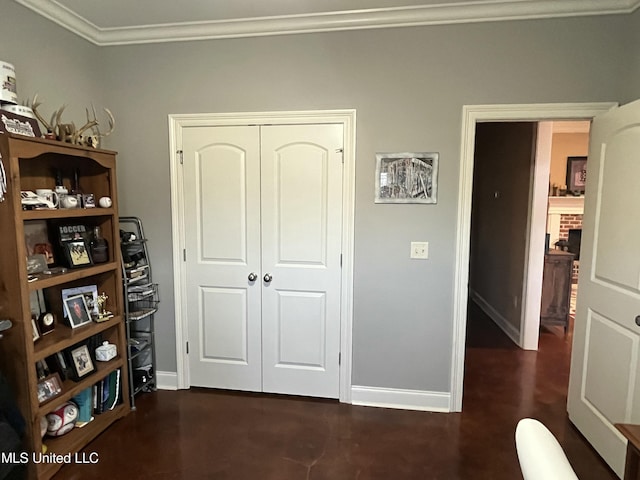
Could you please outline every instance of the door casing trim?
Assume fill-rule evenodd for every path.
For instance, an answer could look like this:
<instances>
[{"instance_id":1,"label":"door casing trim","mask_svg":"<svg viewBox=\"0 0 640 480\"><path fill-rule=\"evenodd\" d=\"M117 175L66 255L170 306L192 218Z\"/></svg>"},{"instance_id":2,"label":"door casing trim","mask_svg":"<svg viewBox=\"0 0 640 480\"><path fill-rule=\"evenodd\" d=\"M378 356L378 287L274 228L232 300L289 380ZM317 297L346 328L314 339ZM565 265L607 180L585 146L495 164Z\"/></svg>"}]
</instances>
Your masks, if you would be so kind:
<instances>
[{"instance_id":1,"label":"door casing trim","mask_svg":"<svg viewBox=\"0 0 640 480\"><path fill-rule=\"evenodd\" d=\"M186 319L186 267L182 257L185 246L183 183L180 153L182 149L182 132L184 128L208 126L276 125L342 124L344 134L344 153L342 224L342 267L340 343L341 347L340 386L339 401L351 404L353 296L355 195L355 175L356 109L336 110L265 112L212 113L190 114L169 114L170 166L174 287L176 356L177 368L177 389L190 389L189 363L187 355L188 323Z\"/></svg>"},{"instance_id":2,"label":"door casing trim","mask_svg":"<svg viewBox=\"0 0 640 480\"><path fill-rule=\"evenodd\" d=\"M451 381L450 412L462 412L464 368L469 274L470 235L476 124L481 122L567 120L583 119L588 120L617 106L616 102L596 103L521 104L505 105L464 105L462 113L462 125L457 224L454 293L454 316L453 320L451 369L450 376ZM525 329L521 323L521 336Z\"/></svg>"}]
</instances>

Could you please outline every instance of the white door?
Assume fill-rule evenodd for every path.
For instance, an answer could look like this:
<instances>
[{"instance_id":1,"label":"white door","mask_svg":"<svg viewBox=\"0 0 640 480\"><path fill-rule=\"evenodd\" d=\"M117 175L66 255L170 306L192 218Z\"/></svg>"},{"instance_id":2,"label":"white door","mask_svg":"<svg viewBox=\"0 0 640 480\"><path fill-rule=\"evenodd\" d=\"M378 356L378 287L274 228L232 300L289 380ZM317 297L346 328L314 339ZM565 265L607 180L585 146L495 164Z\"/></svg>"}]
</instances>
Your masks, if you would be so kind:
<instances>
[{"instance_id":1,"label":"white door","mask_svg":"<svg viewBox=\"0 0 640 480\"><path fill-rule=\"evenodd\" d=\"M339 386L342 192L342 156L343 134L341 125L300 125L296 126L271 126L262 128L262 203L263 347L263 390L269 392L339 398Z\"/></svg>"},{"instance_id":2,"label":"white door","mask_svg":"<svg viewBox=\"0 0 640 480\"><path fill-rule=\"evenodd\" d=\"M640 100L594 118L587 169L588 173L583 226L577 311L574 334L568 404L569 418L619 476L623 476L626 443L614 427L614 423L640 423L640 380L638 372L640 333L640 279L640 218L637 213L640 197L638 182L640 175Z\"/></svg>"},{"instance_id":3,"label":"white door","mask_svg":"<svg viewBox=\"0 0 640 480\"><path fill-rule=\"evenodd\" d=\"M190 385L240 390L261 391L261 294L259 281L249 282L249 276L252 272L258 275L260 266L260 176L259 127L243 127L191 127L183 129L183 163L184 221L186 256L186 313L189 331Z\"/></svg>"},{"instance_id":4,"label":"white door","mask_svg":"<svg viewBox=\"0 0 640 480\"><path fill-rule=\"evenodd\" d=\"M234 127L190 127L184 129L183 144L184 210L186 246L187 321L189 326L189 361L191 385L337 398L339 393L340 297L340 268L342 193L342 125L307 125L302 126Z\"/></svg>"}]
</instances>

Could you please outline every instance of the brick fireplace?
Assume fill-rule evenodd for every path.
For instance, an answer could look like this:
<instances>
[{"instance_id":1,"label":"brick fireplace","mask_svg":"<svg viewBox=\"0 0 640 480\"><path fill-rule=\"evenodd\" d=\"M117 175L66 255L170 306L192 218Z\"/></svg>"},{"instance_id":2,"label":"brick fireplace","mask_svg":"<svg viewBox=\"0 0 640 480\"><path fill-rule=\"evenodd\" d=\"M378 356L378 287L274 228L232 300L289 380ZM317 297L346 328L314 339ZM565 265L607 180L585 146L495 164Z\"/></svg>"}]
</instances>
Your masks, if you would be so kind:
<instances>
[{"instance_id":1,"label":"brick fireplace","mask_svg":"<svg viewBox=\"0 0 640 480\"><path fill-rule=\"evenodd\" d=\"M581 230L584 204L584 197L565 197L553 196L549 198L547 222L547 232L550 236L550 240L549 244L550 248L554 248L555 243L560 240L569 240L569 232L573 229L572 241L576 236L576 230ZM574 261L573 270L572 283L577 283L578 279L579 265L579 260Z\"/></svg>"}]
</instances>

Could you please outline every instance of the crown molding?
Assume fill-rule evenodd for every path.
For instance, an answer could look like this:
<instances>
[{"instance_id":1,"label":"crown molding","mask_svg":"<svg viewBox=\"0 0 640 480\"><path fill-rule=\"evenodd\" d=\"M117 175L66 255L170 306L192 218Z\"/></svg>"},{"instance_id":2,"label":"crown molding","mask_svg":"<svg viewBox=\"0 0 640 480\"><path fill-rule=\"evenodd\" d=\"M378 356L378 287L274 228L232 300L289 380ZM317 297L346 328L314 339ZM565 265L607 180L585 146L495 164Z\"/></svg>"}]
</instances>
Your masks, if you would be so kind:
<instances>
[{"instance_id":1,"label":"crown molding","mask_svg":"<svg viewBox=\"0 0 640 480\"><path fill-rule=\"evenodd\" d=\"M293 15L249 18L218 21L207 21L125 27L101 28L63 6L55 0L14 0L17 2L96 45L103 46L248 37L368 29L515 20L554 18L633 13L640 5L640 0L496 0L488 2L468 1L455 4L441 4L405 7L355 10L315 14Z\"/></svg>"}]
</instances>

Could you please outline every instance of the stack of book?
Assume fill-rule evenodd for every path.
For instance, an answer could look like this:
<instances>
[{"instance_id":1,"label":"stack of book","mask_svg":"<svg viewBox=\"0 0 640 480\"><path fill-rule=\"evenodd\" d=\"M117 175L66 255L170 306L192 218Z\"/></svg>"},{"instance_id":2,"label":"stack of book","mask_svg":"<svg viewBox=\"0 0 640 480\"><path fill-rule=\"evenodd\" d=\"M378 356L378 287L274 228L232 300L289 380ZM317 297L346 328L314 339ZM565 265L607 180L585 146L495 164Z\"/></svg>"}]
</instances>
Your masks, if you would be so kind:
<instances>
[{"instance_id":1,"label":"stack of book","mask_svg":"<svg viewBox=\"0 0 640 480\"><path fill-rule=\"evenodd\" d=\"M103 379L92 386L84 390L74 397L73 401L78 405L79 413L76 427L80 428L94 419L94 416L113 409L122 401L121 374L121 370L117 369L109 374Z\"/></svg>"}]
</instances>

